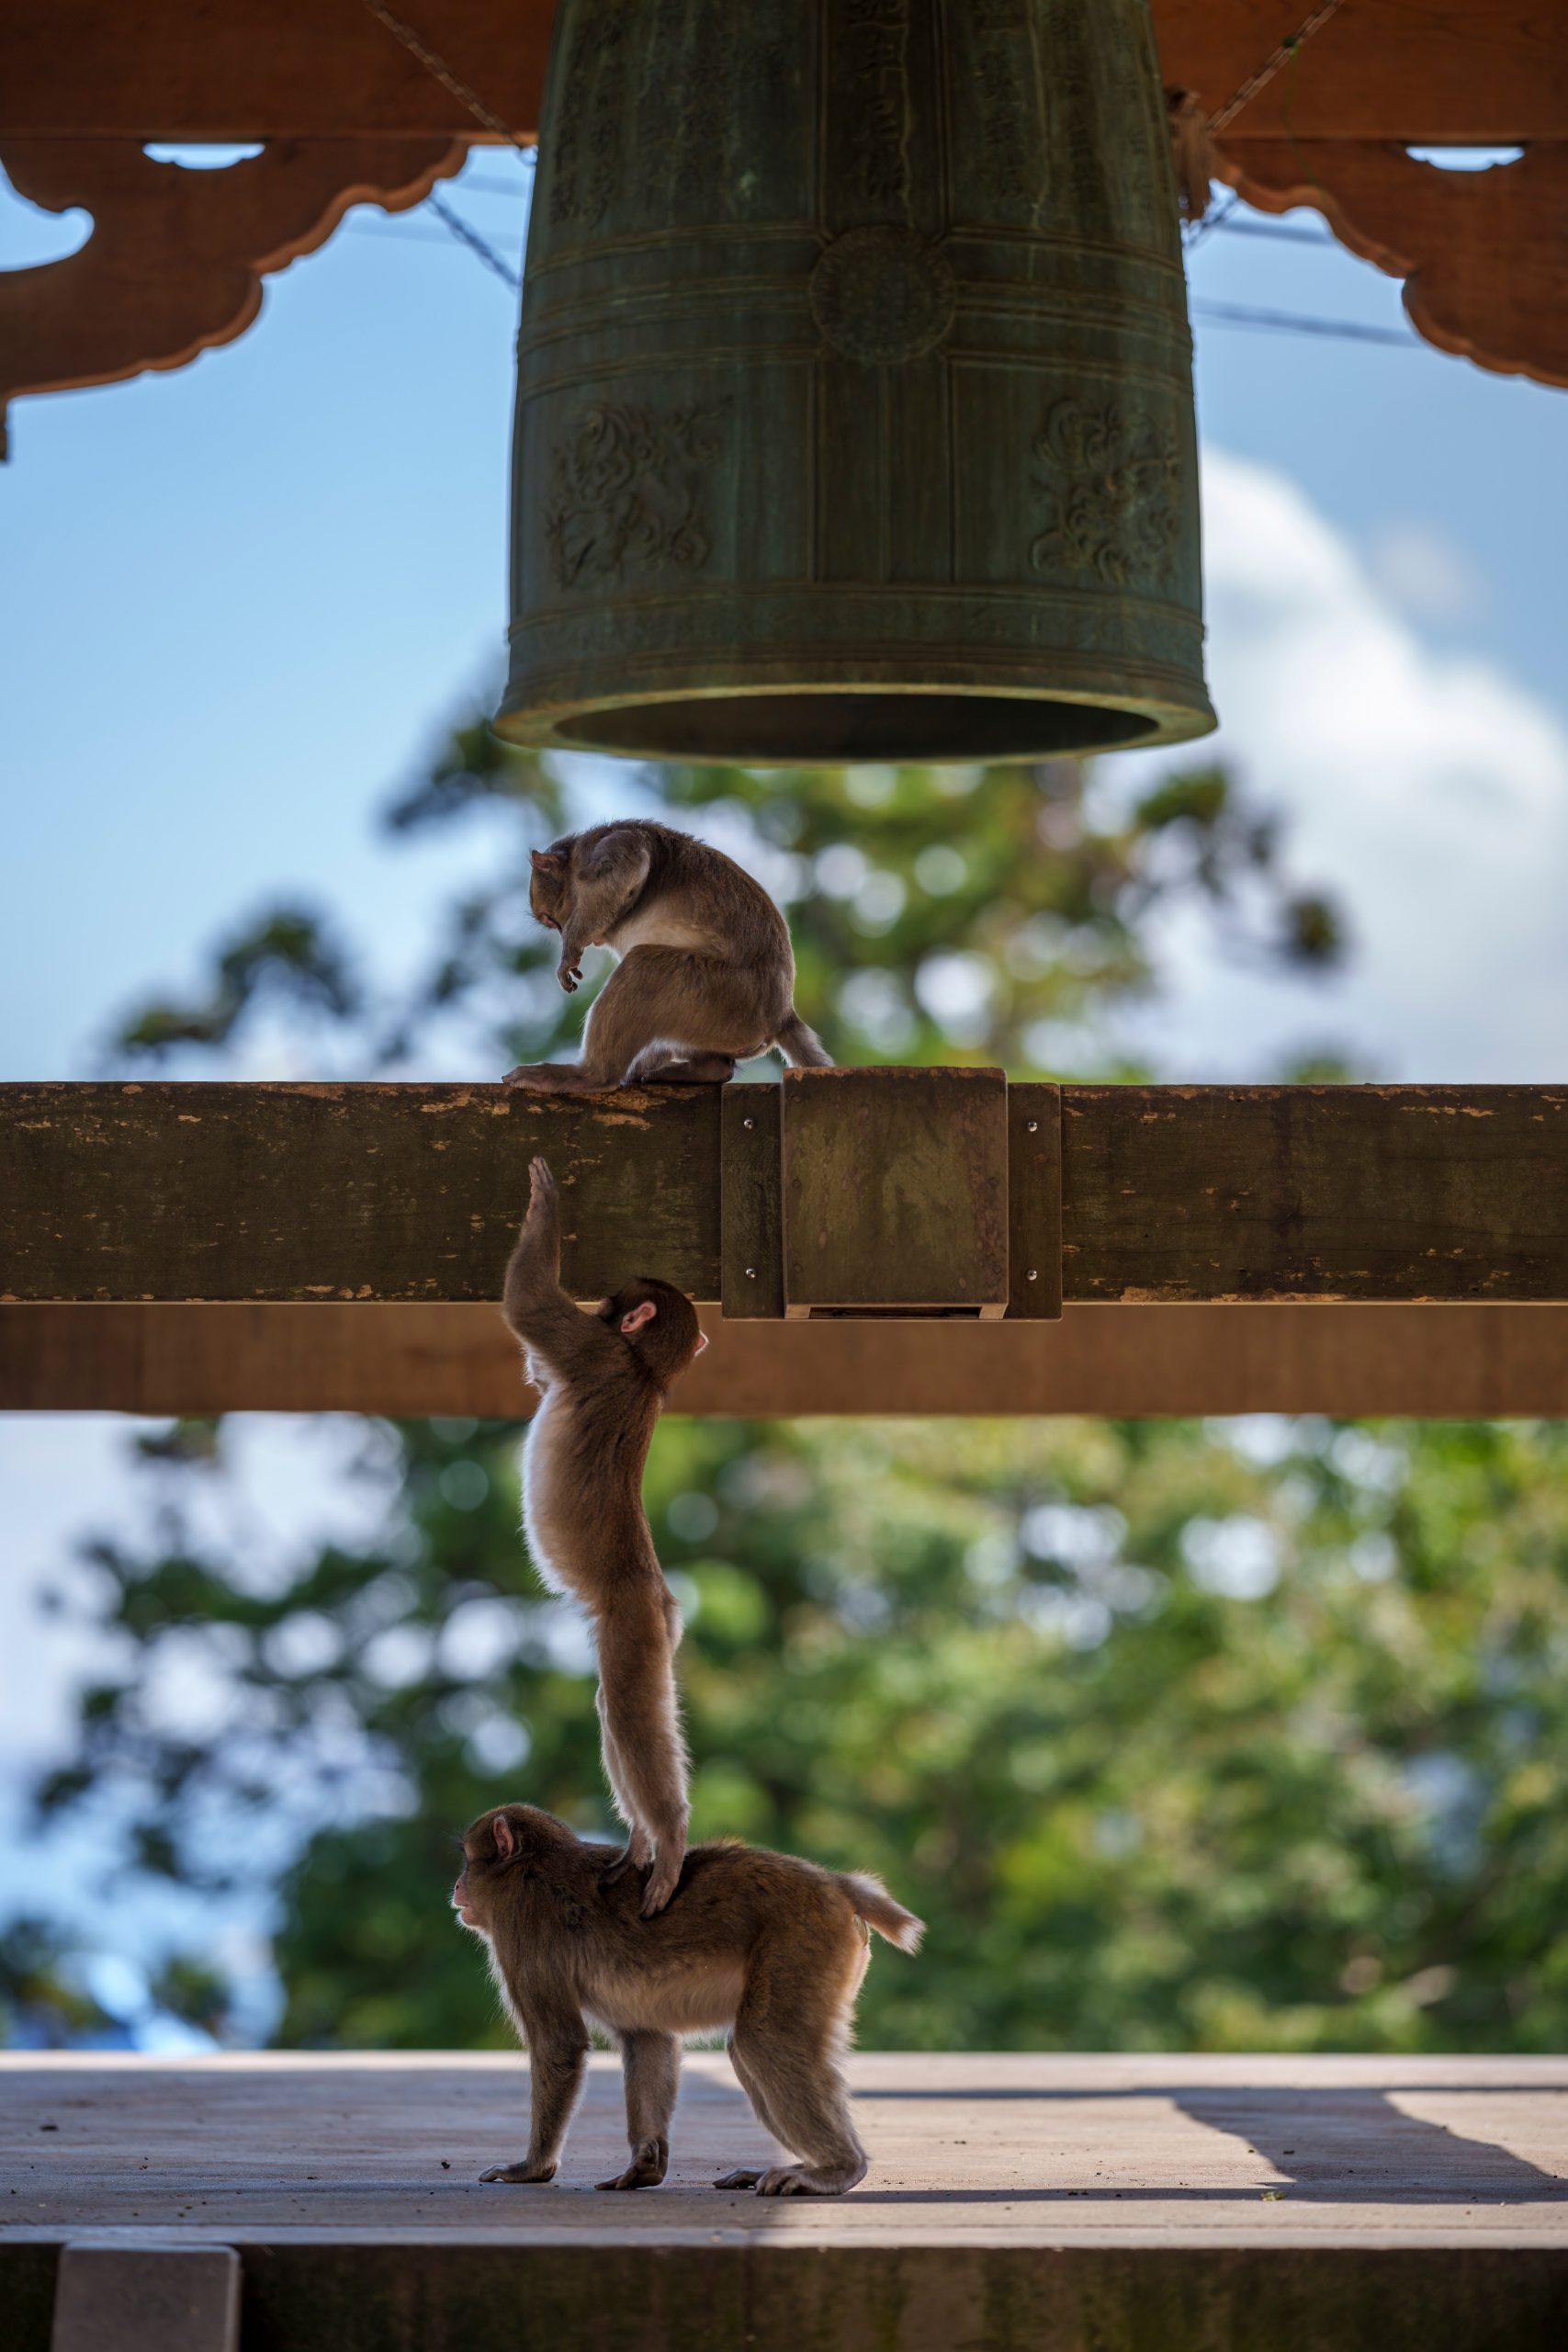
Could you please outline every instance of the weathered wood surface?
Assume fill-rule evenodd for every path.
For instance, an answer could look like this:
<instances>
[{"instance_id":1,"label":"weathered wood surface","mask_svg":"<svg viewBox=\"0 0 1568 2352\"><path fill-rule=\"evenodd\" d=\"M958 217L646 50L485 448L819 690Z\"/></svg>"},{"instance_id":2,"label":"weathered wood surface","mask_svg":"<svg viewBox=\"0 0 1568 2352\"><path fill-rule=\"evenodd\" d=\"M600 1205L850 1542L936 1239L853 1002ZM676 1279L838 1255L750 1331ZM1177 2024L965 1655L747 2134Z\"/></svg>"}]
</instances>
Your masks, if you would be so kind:
<instances>
[{"instance_id":1,"label":"weathered wood surface","mask_svg":"<svg viewBox=\"0 0 1568 2352\"><path fill-rule=\"evenodd\" d=\"M1064 1293L1079 1300L1549 1300L1568 1298L1568 1088L1283 1087L1065 1088L1063 1097Z\"/></svg>"},{"instance_id":2,"label":"weathered wood surface","mask_svg":"<svg viewBox=\"0 0 1568 2352\"><path fill-rule=\"evenodd\" d=\"M1458 174L1410 158L1397 143L1384 140L1282 142L1263 138L1225 141L1218 173L1253 205L1274 214L1314 205L1349 250L1403 281L1404 305L1418 334L1438 347L1498 372L1525 374L1546 384L1568 385L1568 137L1540 144L1506 166Z\"/></svg>"},{"instance_id":3,"label":"weathered wood surface","mask_svg":"<svg viewBox=\"0 0 1568 2352\"><path fill-rule=\"evenodd\" d=\"M721 2054L688 2055L665 2188L617 2199L591 2187L624 2159L618 2069L595 2057L559 2177L541 2189L482 2187L475 2176L521 2144L526 2071L520 2059L461 2055L239 2057L187 2062L0 2056L0 2283L10 2352L46 2352L52 2269L66 2238L240 2245L246 2352L507 2352L522 2345L593 2345L598 2352L1213 2352L1221 2346L1333 2346L1333 2352L1556 2352L1568 2324L1568 2064L1557 2058L1313 2058L854 2055L849 2071L873 2170L844 2200L766 2200L710 2187L719 2171L771 2153Z\"/></svg>"},{"instance_id":4,"label":"weathered wood surface","mask_svg":"<svg viewBox=\"0 0 1568 2352\"><path fill-rule=\"evenodd\" d=\"M528 1156L544 1150L563 1182L566 1282L590 1298L635 1270L665 1276L705 1302L720 1297L720 1102L717 1089L648 1089L596 1098L545 1097L485 1086L115 1085L0 1087L0 1301L491 1301L526 1195ZM1062 1090L1064 1292L1067 1300L1160 1302L1303 1300L1568 1301L1568 1089L1512 1087L1070 1088Z\"/></svg>"},{"instance_id":5,"label":"weathered wood surface","mask_svg":"<svg viewBox=\"0 0 1568 2352\"><path fill-rule=\"evenodd\" d=\"M358 5L326 7L318 0L204 0L198 12L179 0L9 0L0 131L205 140L375 132L396 136L484 134L470 114ZM1293 74L1279 74L1240 117L1249 138L1382 138L1417 142L1520 141L1568 136L1568 64L1560 10L1533 0L1355 0L1306 45ZM554 0L424 0L403 14L502 119L525 135L536 129ZM1275 0L1152 0L1165 82L1201 93L1212 110L1224 106L1309 10Z\"/></svg>"},{"instance_id":6,"label":"weathered wood surface","mask_svg":"<svg viewBox=\"0 0 1568 2352\"><path fill-rule=\"evenodd\" d=\"M450 138L402 141L349 136L339 140L282 141L220 174L194 172L147 158L137 139L6 139L4 151L6 172L18 193L51 213L80 206L93 216L93 234L65 260L0 273L0 409L16 395L120 380L146 370L181 368L204 350L236 339L261 308L263 277L325 243L352 205L375 201L392 213L414 207L466 161L467 142Z\"/></svg>"},{"instance_id":7,"label":"weathered wood surface","mask_svg":"<svg viewBox=\"0 0 1568 2352\"><path fill-rule=\"evenodd\" d=\"M1010 1240L1008 1088L1000 1069L790 1069L782 1083L783 1251L785 1311L793 1319L816 1310L959 1308L1000 1320L1008 1305Z\"/></svg>"},{"instance_id":8,"label":"weathered wood surface","mask_svg":"<svg viewBox=\"0 0 1568 2352\"><path fill-rule=\"evenodd\" d=\"M1184 1416L1264 1412L1443 1418L1568 1417L1568 1306L1115 1306L1068 1305L1060 1322L1043 1326L740 1323L704 1312L712 1344L674 1392L673 1410L699 1416L766 1419L837 1415L1038 1415ZM533 1409L515 1343L489 1306L0 1306L0 1410L116 1410L155 1416L244 1410L513 1418Z\"/></svg>"},{"instance_id":9,"label":"weathered wood surface","mask_svg":"<svg viewBox=\"0 0 1568 2352\"><path fill-rule=\"evenodd\" d=\"M719 1100L716 1089L626 1090L601 1101L531 1094L493 1086L161 1084L0 1087L0 1299L494 1300L527 1198L529 1157L548 1157L562 1185L563 1279L580 1298L599 1295L635 1271L660 1275L704 1299L717 1296Z\"/></svg>"},{"instance_id":10,"label":"weathered wood surface","mask_svg":"<svg viewBox=\"0 0 1568 2352\"><path fill-rule=\"evenodd\" d=\"M780 1088L731 1085L725 1087L721 1116L721 1303L725 1317L745 1320L784 1317Z\"/></svg>"},{"instance_id":11,"label":"weathered wood surface","mask_svg":"<svg viewBox=\"0 0 1568 2352\"><path fill-rule=\"evenodd\" d=\"M1061 1089L1056 1085L1025 1081L1008 1088L1009 1281L1009 1320L1059 1319L1063 1310L1062 1285Z\"/></svg>"}]
</instances>

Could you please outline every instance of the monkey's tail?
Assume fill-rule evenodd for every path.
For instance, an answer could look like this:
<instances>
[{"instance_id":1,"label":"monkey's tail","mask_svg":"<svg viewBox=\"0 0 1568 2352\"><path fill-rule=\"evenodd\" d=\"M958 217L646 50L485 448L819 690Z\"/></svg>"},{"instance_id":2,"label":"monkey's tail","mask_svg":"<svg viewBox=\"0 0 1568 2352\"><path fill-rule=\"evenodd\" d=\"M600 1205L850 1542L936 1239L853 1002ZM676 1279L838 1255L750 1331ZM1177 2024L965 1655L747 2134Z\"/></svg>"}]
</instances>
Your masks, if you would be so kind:
<instances>
[{"instance_id":1,"label":"monkey's tail","mask_svg":"<svg viewBox=\"0 0 1568 2352\"><path fill-rule=\"evenodd\" d=\"M792 1006L789 1015L778 1030L773 1042L791 1067L834 1068L832 1058L814 1032L801 1018Z\"/></svg>"},{"instance_id":2,"label":"monkey's tail","mask_svg":"<svg viewBox=\"0 0 1568 2352\"><path fill-rule=\"evenodd\" d=\"M911 1953L918 1950L924 1933L924 1923L893 1899L878 1879L866 1872L838 1873L840 1880L858 1916L897 1949Z\"/></svg>"}]
</instances>

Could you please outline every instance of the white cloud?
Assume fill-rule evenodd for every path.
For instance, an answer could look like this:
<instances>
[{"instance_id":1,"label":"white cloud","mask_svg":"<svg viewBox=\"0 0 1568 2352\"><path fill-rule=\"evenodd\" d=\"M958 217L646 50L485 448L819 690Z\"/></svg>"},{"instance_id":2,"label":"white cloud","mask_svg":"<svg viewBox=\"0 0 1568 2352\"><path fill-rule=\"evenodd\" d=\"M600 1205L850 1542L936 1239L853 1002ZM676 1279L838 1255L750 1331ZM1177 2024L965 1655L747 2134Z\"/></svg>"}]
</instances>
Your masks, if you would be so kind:
<instances>
[{"instance_id":1,"label":"white cloud","mask_svg":"<svg viewBox=\"0 0 1568 2352\"><path fill-rule=\"evenodd\" d=\"M1384 525L1369 543L1369 560L1373 580L1396 607L1416 619L1457 622L1475 613L1484 601L1483 587L1463 552L1446 533L1428 522L1408 519Z\"/></svg>"},{"instance_id":2,"label":"white cloud","mask_svg":"<svg viewBox=\"0 0 1568 2352\"><path fill-rule=\"evenodd\" d=\"M1280 472L1211 450L1203 465L1211 688L1223 719L1221 734L1167 761L1222 758L1289 820L1288 854L1293 873L1337 894L1350 919L1355 944L1344 978L1327 988L1241 974L1216 959L1207 927L1187 919L1168 925L1163 944L1176 990L1153 1011L1145 1032L1169 1074L1194 1078L1263 1075L1293 1046L1333 1037L1357 1049L1388 1077L1462 1081L1548 1080L1562 1075L1568 983L1568 731L1547 707L1490 663L1434 650L1395 609L1369 565ZM1117 763L1125 781L1148 780L1148 762Z\"/></svg>"}]
</instances>

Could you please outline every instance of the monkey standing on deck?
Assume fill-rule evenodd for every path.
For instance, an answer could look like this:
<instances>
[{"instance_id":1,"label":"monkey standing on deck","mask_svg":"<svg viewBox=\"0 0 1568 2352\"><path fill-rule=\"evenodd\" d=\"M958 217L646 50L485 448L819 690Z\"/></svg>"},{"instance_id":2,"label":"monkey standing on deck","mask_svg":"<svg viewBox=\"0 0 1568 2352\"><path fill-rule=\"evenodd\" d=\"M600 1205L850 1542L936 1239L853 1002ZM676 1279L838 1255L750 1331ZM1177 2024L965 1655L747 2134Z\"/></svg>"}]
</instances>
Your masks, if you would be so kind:
<instances>
[{"instance_id":1,"label":"monkey standing on deck","mask_svg":"<svg viewBox=\"0 0 1568 2352\"><path fill-rule=\"evenodd\" d=\"M623 958L590 1011L580 1065L523 1065L508 1074L507 1083L549 1091L600 1090L651 1080L724 1082L733 1076L736 1062L775 1047L795 1066L829 1067L831 1058L794 1008L795 966L788 927L768 894L732 860L705 843L655 822L626 821L597 826L532 854L530 904L536 920L561 936L558 978L567 993L575 991L586 946L607 945Z\"/></svg>"},{"instance_id":2,"label":"monkey standing on deck","mask_svg":"<svg viewBox=\"0 0 1568 2352\"><path fill-rule=\"evenodd\" d=\"M657 2187L665 2177L682 2035L728 2028L731 2064L761 2122L802 2162L726 2174L714 2186L770 2195L844 2193L863 2178L868 2159L855 2132L839 2064L869 1958L868 1925L906 1952L918 1947L923 1926L869 1875L834 1872L795 1859L735 1844L700 1845L688 1855L680 1901L649 1925L637 1919L633 1889L606 1882L609 1849L585 1843L552 1815L514 1804L481 1815L464 1838L464 1866L451 1897L462 1923L488 1939L493 1973L530 2055L531 2130L524 2160L485 2172L484 2180L533 2185L552 2179L581 2085L591 2019L612 2033L622 2049L631 2166L602 2189Z\"/></svg>"},{"instance_id":3,"label":"monkey standing on deck","mask_svg":"<svg viewBox=\"0 0 1568 2352\"><path fill-rule=\"evenodd\" d=\"M667 1388L707 1343L689 1299L668 1283L640 1277L585 1316L560 1287L558 1191L547 1164L536 1156L530 1163L530 1205L505 1278L502 1313L526 1351L528 1375L542 1394L525 1441L524 1461L525 1523L533 1557L547 1586L581 1600L593 1616L597 1639L603 1756L615 1804L629 1829L628 1844L609 1874L649 1869L641 1905L646 1917L661 1910L674 1890L686 1849L688 1762L680 1726L672 1660L682 1632L676 1602L661 1573L641 1500L641 1474Z\"/></svg>"}]
</instances>

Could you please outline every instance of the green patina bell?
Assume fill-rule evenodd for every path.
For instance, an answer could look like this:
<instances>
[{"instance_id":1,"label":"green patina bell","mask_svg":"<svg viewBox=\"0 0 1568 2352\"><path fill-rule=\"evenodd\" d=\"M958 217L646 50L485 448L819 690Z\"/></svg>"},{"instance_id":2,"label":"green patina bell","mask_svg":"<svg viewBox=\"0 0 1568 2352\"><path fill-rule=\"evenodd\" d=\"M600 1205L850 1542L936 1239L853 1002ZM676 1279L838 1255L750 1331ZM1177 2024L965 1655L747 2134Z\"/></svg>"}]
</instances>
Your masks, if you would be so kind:
<instances>
[{"instance_id":1,"label":"green patina bell","mask_svg":"<svg viewBox=\"0 0 1568 2352\"><path fill-rule=\"evenodd\" d=\"M1213 726L1202 674L1199 526L1190 338L1165 110L1145 0L561 0L544 105L519 346L510 677L497 727L518 741L693 761L984 760L1179 741Z\"/></svg>"}]
</instances>

